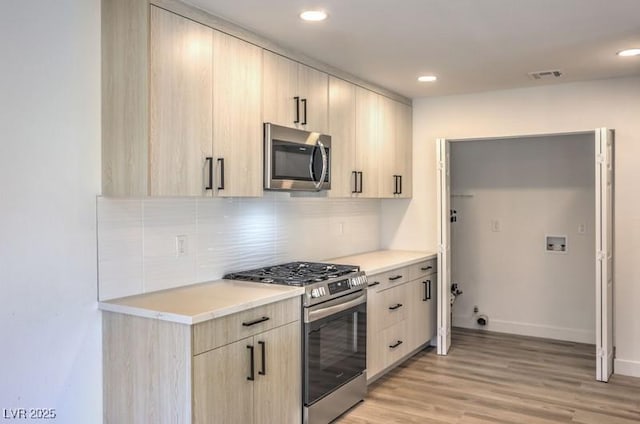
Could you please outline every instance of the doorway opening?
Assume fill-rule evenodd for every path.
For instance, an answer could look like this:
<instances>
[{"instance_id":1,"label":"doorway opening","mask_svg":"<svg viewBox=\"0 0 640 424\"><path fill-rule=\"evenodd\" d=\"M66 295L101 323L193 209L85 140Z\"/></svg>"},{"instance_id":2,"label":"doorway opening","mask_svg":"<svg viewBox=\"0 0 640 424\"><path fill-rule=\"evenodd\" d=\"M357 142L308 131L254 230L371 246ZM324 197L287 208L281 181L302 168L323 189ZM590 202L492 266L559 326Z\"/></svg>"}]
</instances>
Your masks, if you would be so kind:
<instances>
[{"instance_id":1,"label":"doorway opening","mask_svg":"<svg viewBox=\"0 0 640 424\"><path fill-rule=\"evenodd\" d=\"M438 354L446 354L451 343L451 325L455 326L593 344L596 348L596 379L606 382L612 371L613 353L612 291L613 133L605 128L594 131L560 134L457 140L438 140L439 278L438 323ZM451 307L451 284L463 292Z\"/></svg>"}]
</instances>

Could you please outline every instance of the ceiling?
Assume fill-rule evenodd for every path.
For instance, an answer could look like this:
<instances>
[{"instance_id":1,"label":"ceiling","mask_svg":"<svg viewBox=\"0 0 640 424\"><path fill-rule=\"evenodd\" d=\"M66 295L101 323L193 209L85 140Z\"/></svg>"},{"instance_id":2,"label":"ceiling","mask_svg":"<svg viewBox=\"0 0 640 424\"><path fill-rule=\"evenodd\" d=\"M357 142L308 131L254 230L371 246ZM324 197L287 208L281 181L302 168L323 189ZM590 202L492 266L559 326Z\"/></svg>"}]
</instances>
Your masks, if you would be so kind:
<instances>
[{"instance_id":1,"label":"ceiling","mask_svg":"<svg viewBox=\"0 0 640 424\"><path fill-rule=\"evenodd\" d=\"M277 43L411 98L446 95L596 79L640 75L640 57L619 58L615 53L623 48L640 47L640 0L295 0L187 0L192 4L244 27ZM300 21L298 14L308 8L322 8L330 14L325 22L311 23ZM533 81L527 76L528 72L560 69L564 75L558 79ZM417 77L425 74L438 75L436 83L418 83Z\"/></svg>"}]
</instances>

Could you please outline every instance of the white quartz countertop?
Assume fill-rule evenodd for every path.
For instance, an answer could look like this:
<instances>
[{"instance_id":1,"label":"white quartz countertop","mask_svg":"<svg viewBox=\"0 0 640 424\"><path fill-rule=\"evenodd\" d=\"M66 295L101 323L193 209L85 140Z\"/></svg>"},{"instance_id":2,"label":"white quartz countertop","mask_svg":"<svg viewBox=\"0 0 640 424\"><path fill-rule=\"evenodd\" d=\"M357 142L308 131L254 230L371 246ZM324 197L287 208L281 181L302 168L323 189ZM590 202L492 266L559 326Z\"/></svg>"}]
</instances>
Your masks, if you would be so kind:
<instances>
[{"instance_id":1,"label":"white quartz countertop","mask_svg":"<svg viewBox=\"0 0 640 424\"><path fill-rule=\"evenodd\" d=\"M369 275L377 274L401 267L414 264L426 260L436 258L436 252L424 251L386 250L381 250L350 256L329 259L325 261L327 262L340 264L357 265Z\"/></svg>"},{"instance_id":2,"label":"white quartz countertop","mask_svg":"<svg viewBox=\"0 0 640 424\"><path fill-rule=\"evenodd\" d=\"M156 292L99 302L99 308L102 310L186 324L195 324L271 303L301 295L305 292L303 287L296 287L229 280L220 280L211 282L197 284Z\"/></svg>"}]
</instances>

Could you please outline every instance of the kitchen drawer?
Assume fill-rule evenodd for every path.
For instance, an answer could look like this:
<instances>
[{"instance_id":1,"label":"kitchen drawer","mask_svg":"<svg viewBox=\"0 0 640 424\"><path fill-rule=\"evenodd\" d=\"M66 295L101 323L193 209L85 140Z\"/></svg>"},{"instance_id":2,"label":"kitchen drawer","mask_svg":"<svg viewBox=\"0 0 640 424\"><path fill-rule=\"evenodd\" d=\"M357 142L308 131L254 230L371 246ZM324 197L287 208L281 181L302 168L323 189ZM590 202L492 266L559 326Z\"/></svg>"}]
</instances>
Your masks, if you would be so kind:
<instances>
[{"instance_id":1,"label":"kitchen drawer","mask_svg":"<svg viewBox=\"0 0 640 424\"><path fill-rule=\"evenodd\" d=\"M406 321L401 321L388 328L383 331L383 335L381 341L384 345L377 347L383 350L383 367L385 368L391 365L400 359L409 352L409 347Z\"/></svg>"},{"instance_id":2,"label":"kitchen drawer","mask_svg":"<svg viewBox=\"0 0 640 424\"><path fill-rule=\"evenodd\" d=\"M414 280L430 274L437 273L437 266L436 259L433 259L425 261L409 266L409 279Z\"/></svg>"},{"instance_id":3,"label":"kitchen drawer","mask_svg":"<svg viewBox=\"0 0 640 424\"><path fill-rule=\"evenodd\" d=\"M387 328L405 319L407 315L407 311L409 306L409 287L406 283L402 285L392 287L379 293L381 299L379 303L380 307L375 318L379 324L378 328L383 329Z\"/></svg>"},{"instance_id":4,"label":"kitchen drawer","mask_svg":"<svg viewBox=\"0 0 640 424\"><path fill-rule=\"evenodd\" d=\"M396 269L382 273L376 274L371 276L367 276L368 284L370 290L382 291L389 287L398 285L410 281L409 276L409 267L401 267Z\"/></svg>"},{"instance_id":5,"label":"kitchen drawer","mask_svg":"<svg viewBox=\"0 0 640 424\"><path fill-rule=\"evenodd\" d=\"M301 314L301 300L299 296L251 309L227 316L200 323L193 326L193 356L204 352L236 341L294 321L300 320Z\"/></svg>"}]
</instances>

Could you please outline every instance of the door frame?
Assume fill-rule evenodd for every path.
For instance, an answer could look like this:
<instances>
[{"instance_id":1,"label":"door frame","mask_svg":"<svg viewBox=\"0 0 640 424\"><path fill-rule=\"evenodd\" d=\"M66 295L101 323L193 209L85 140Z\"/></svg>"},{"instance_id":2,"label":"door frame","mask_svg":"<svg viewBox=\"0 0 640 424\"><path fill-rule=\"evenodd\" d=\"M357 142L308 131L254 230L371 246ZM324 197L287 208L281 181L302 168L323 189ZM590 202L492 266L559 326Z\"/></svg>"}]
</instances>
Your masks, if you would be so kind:
<instances>
[{"instance_id":1,"label":"door frame","mask_svg":"<svg viewBox=\"0 0 640 424\"><path fill-rule=\"evenodd\" d=\"M594 263L595 270L596 316L596 380L607 382L613 371L613 363L615 348L613 333L613 300L614 278L613 269L614 259L613 248L614 230L613 207L614 191L614 143L615 133L613 129L601 127L594 130L490 137L450 139L440 138L436 139L437 204L438 266L437 327L437 354L447 355L451 342L450 288L451 280L451 256L450 217L447 211L450 207L451 195L449 182L450 172L449 145L454 142L536 138L569 135L593 135L595 146L594 156L595 174L595 215L596 221Z\"/></svg>"}]
</instances>

